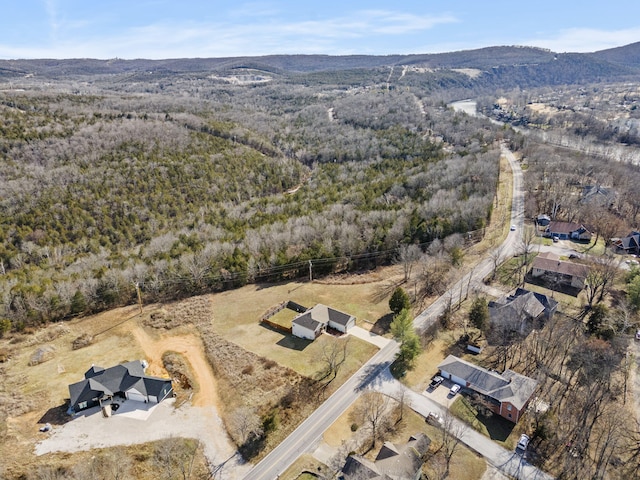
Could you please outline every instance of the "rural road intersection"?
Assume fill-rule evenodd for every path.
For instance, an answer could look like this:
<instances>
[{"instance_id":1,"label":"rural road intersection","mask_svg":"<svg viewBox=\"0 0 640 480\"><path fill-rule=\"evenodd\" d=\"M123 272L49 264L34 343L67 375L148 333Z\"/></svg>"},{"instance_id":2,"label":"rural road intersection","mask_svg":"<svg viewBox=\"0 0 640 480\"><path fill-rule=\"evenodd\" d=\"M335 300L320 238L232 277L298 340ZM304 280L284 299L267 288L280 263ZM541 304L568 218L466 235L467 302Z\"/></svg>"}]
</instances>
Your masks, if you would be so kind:
<instances>
[{"instance_id":1,"label":"rural road intersection","mask_svg":"<svg viewBox=\"0 0 640 480\"><path fill-rule=\"evenodd\" d=\"M272 480L287 469L300 455L308 451L319 440L326 429L355 401L363 390L372 388L391 396L398 396L403 389L412 409L424 416L433 411L444 412L444 407L430 399L405 387L391 376L389 368L400 346L394 341L390 341L328 399L289 436L246 475L245 480ZM550 480L554 478L528 464L521 456L507 450L471 428L464 428L461 435L462 442L480 454L493 466L501 472L519 480ZM503 146L501 151L510 163L513 176L513 198L510 223L516 227L514 231L510 231L502 246L500 262L514 256L521 243L524 220L524 192L522 172L512 152ZM423 331L436 321L448 304L450 298L457 298L458 293L470 285L477 285L492 272L493 264L492 259L488 256L470 272L461 279L447 292L414 319L414 328Z\"/></svg>"}]
</instances>

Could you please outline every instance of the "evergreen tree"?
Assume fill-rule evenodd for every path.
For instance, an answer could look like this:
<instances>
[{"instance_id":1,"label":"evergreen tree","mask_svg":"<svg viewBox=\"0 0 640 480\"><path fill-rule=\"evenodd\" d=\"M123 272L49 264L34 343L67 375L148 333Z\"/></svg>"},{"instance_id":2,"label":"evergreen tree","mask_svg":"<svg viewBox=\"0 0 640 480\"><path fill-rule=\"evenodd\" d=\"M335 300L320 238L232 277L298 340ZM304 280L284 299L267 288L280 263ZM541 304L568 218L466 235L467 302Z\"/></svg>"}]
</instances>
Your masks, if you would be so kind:
<instances>
[{"instance_id":1,"label":"evergreen tree","mask_svg":"<svg viewBox=\"0 0 640 480\"><path fill-rule=\"evenodd\" d=\"M394 291L389 301L389 306L392 312L397 315L403 310L408 310L411 305L410 299L408 295L402 287L397 287Z\"/></svg>"},{"instance_id":2,"label":"evergreen tree","mask_svg":"<svg viewBox=\"0 0 640 480\"><path fill-rule=\"evenodd\" d=\"M489 313L487 301L484 297L477 297L473 302L470 310L468 315L470 320L471 324L482 331L486 331L489 325Z\"/></svg>"},{"instance_id":3,"label":"evergreen tree","mask_svg":"<svg viewBox=\"0 0 640 480\"><path fill-rule=\"evenodd\" d=\"M86 302L85 298L83 294L80 290L77 290L73 297L71 301L71 315L77 315L83 313L86 309Z\"/></svg>"}]
</instances>

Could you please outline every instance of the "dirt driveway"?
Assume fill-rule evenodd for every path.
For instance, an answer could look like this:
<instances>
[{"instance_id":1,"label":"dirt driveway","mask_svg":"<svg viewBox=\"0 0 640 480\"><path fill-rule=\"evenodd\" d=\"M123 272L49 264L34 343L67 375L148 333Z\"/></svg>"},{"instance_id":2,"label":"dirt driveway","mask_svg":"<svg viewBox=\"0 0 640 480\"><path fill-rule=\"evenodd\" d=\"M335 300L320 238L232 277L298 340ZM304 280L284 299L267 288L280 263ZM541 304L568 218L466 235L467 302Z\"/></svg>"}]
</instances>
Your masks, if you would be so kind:
<instances>
[{"instance_id":1,"label":"dirt driveway","mask_svg":"<svg viewBox=\"0 0 640 480\"><path fill-rule=\"evenodd\" d=\"M192 402L193 406L216 406L217 395L215 378L210 365L204 355L204 347L200 338L193 335L185 335L166 337L155 339L148 335L141 326L136 326L130 331L143 350L149 363L149 373L153 375L163 366L162 355L168 351L174 351L183 355L190 364L198 386L198 390L194 395Z\"/></svg>"}]
</instances>

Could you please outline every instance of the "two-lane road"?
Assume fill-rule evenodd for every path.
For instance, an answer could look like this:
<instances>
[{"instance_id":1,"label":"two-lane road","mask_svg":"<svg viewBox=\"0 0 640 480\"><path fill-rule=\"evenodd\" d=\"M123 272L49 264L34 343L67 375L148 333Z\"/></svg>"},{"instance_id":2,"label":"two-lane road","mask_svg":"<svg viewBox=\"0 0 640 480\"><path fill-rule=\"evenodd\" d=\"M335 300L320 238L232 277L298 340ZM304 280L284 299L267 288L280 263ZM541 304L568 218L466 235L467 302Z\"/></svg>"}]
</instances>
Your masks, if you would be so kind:
<instances>
[{"instance_id":1,"label":"two-lane road","mask_svg":"<svg viewBox=\"0 0 640 480\"><path fill-rule=\"evenodd\" d=\"M374 382L380 383L388 367L394 359L399 346L396 342L391 342L375 355L357 372L330 397L289 436L246 475L245 480L274 480L302 454L308 451L320 438L326 429L356 400L363 388ZM524 196L522 172L513 154L503 145L502 152L510 163L513 176L513 198L510 224L516 226L515 231L511 231L501 246L501 260L505 260L516 253L521 242L524 219ZM490 274L493 264L489 257L482 261L429 307L414 319L415 329L422 330L428 328L440 315L446 307L450 298L456 298L460 291L481 281ZM511 461L501 462L501 458L508 461L502 448L491 462L504 471L511 471L505 467ZM485 449L488 453L493 442L478 434L477 442L489 444ZM477 436L473 433L465 433L462 441L466 441ZM526 476L521 478L539 478Z\"/></svg>"},{"instance_id":2,"label":"two-lane road","mask_svg":"<svg viewBox=\"0 0 640 480\"><path fill-rule=\"evenodd\" d=\"M346 382L275 449L271 452L246 475L245 480L274 480L300 456L318 441L324 432L357 398L363 389L392 363L398 351L399 345L395 342L389 342Z\"/></svg>"}]
</instances>

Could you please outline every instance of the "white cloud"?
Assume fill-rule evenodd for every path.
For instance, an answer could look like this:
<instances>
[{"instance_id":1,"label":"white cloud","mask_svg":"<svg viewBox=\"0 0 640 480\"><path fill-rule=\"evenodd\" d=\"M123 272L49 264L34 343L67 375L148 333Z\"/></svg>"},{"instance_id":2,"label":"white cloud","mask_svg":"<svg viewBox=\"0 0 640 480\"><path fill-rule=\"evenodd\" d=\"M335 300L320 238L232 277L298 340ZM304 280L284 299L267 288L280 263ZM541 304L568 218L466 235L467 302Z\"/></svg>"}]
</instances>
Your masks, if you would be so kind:
<instances>
[{"instance_id":1,"label":"white cloud","mask_svg":"<svg viewBox=\"0 0 640 480\"><path fill-rule=\"evenodd\" d=\"M609 31L605 30L582 28L573 28L564 30L554 37L548 38L536 38L526 41L525 44L549 49L556 52L592 52L605 49L612 48L636 42L640 39L640 27L628 29L614 30Z\"/></svg>"},{"instance_id":2,"label":"white cloud","mask_svg":"<svg viewBox=\"0 0 640 480\"><path fill-rule=\"evenodd\" d=\"M59 38L45 46L18 49L0 46L0 57L15 58L17 53L22 58L46 57L55 58L87 57L102 58L155 58L260 55L284 53L316 53L333 54L366 53L366 49L373 48L379 54L380 40L386 36L398 38L403 35L424 32L440 24L456 22L452 15L417 15L400 12L376 10L364 10L350 15L311 21L283 21L274 17L261 18L258 22L254 17L244 18L244 23L201 22L159 23L133 28L105 37L99 37L87 32L82 39L77 38L67 40ZM47 0L55 13L54 0ZM362 41L371 37L370 46ZM269 4L259 4L266 8Z\"/></svg>"}]
</instances>

